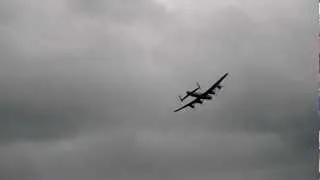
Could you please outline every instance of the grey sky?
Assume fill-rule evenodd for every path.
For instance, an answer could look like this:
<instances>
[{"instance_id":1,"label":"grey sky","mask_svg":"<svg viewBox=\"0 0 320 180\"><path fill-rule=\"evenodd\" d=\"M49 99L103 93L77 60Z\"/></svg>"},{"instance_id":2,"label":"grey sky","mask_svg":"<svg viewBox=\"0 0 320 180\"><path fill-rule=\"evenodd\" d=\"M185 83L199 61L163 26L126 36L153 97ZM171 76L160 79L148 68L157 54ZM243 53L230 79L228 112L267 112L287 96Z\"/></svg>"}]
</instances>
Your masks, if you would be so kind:
<instances>
[{"instance_id":1,"label":"grey sky","mask_svg":"<svg viewBox=\"0 0 320 180\"><path fill-rule=\"evenodd\" d=\"M316 101L316 51L317 17L316 2L298 0L290 1L261 0L257 1L155 0L94 0L90 1L78 0L5 0L0 2L0 51L0 179L53 180L57 179L80 180L97 180L108 179L112 180L143 179L165 180L194 179L204 180L211 179L227 180L234 179L247 180L266 179L289 180L312 179L315 170L317 142L315 128L318 123L315 109ZM231 74L224 82L225 87L213 101L207 102L195 111L172 112L178 106L176 96L194 87L197 80L205 89L225 72Z\"/></svg>"}]
</instances>

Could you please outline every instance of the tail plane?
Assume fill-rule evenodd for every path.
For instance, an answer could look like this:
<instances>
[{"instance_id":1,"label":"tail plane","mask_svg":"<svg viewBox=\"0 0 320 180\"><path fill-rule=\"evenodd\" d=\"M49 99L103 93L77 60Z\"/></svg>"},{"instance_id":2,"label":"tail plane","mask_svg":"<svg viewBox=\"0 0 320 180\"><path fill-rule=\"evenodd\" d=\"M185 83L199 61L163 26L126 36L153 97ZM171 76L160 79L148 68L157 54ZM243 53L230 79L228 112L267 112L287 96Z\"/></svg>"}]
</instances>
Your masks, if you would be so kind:
<instances>
[{"instance_id":1,"label":"tail plane","mask_svg":"<svg viewBox=\"0 0 320 180\"><path fill-rule=\"evenodd\" d=\"M182 98L179 94L178 97L181 102L182 102L188 97L194 95L195 94L197 90L201 89L199 82L196 83L197 86L198 87L191 91L186 91L186 95L183 97Z\"/></svg>"},{"instance_id":2,"label":"tail plane","mask_svg":"<svg viewBox=\"0 0 320 180\"><path fill-rule=\"evenodd\" d=\"M181 102L184 100L179 94L178 97Z\"/></svg>"}]
</instances>

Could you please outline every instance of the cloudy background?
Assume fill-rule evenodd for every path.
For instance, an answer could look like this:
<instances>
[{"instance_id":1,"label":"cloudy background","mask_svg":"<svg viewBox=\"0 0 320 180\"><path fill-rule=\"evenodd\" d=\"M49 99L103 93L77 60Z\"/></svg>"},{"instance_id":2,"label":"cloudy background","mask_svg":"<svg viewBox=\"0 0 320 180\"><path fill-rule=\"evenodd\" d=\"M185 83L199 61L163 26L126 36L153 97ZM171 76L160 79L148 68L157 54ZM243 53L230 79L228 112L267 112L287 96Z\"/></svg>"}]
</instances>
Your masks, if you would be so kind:
<instances>
[{"instance_id":1,"label":"cloudy background","mask_svg":"<svg viewBox=\"0 0 320 180\"><path fill-rule=\"evenodd\" d=\"M252 1L248 0L134 0L27 0L1 0L0 8L0 180L54 180L58 179L79 180L151 180L213 180L271 180L290 180L313 179L316 171L317 127L318 123L316 111L317 65L317 2L298 0L283 1L267 0ZM173 112L179 105L175 96L195 87L195 82L199 81L203 88L207 88L226 71L231 74L224 82L225 87L213 101L206 102L194 111Z\"/></svg>"}]
</instances>

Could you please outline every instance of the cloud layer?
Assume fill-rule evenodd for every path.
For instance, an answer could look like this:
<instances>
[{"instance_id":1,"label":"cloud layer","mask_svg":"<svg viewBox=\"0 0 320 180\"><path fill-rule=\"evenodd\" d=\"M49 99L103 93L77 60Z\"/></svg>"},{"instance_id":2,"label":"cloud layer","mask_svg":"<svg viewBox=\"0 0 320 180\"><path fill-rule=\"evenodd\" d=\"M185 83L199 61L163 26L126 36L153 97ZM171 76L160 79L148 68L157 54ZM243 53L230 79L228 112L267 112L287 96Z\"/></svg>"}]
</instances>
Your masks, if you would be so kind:
<instances>
[{"instance_id":1,"label":"cloud layer","mask_svg":"<svg viewBox=\"0 0 320 180\"><path fill-rule=\"evenodd\" d=\"M140 0L134 2L123 0L94 1L72 0L31 0L27 2L18 0L0 2L0 47L1 52L0 71L0 179L47 179L93 180L112 179L160 179L219 179L223 180L234 179L276 179L285 180L311 179L315 173L317 141L316 132L318 123L315 108L316 90L315 49L315 42L317 11L310 10L315 4L299 0L291 1L220 1ZM224 82L225 88L220 91L215 99L199 106L196 111L172 112L177 106L176 95L194 87L197 80L206 89L225 71L231 74Z\"/></svg>"}]
</instances>

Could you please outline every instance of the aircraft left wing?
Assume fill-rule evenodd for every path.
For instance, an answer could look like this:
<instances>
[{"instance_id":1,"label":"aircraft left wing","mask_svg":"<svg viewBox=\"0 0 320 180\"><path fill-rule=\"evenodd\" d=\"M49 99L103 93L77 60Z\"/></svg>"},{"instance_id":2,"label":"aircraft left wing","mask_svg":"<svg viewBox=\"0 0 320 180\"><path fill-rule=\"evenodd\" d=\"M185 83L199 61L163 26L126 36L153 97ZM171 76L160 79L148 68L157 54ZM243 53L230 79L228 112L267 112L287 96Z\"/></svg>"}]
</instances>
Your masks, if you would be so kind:
<instances>
[{"instance_id":1,"label":"aircraft left wing","mask_svg":"<svg viewBox=\"0 0 320 180\"><path fill-rule=\"evenodd\" d=\"M198 98L195 99L187 104L173 111L175 112L179 111L189 106L192 108L194 108L194 104L198 102L197 101L200 99Z\"/></svg>"}]
</instances>

